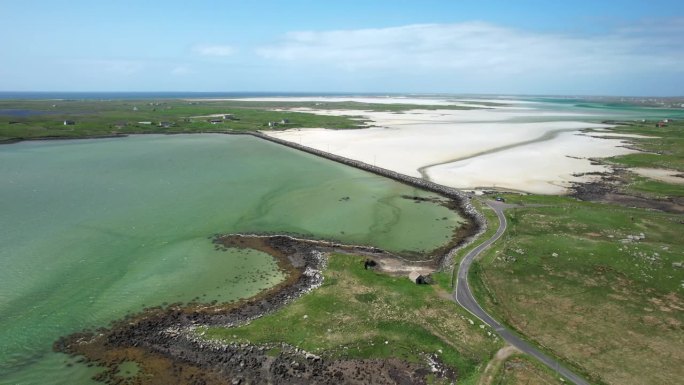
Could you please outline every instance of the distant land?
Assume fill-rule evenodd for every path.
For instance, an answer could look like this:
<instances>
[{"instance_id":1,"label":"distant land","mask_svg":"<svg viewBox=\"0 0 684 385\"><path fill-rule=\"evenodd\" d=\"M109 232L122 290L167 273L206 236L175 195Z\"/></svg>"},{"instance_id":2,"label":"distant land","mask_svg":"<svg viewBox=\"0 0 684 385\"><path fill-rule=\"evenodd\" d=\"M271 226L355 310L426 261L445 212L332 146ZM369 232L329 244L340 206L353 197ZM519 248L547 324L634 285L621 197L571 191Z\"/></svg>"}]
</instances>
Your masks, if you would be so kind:
<instances>
[{"instance_id":1,"label":"distant land","mask_svg":"<svg viewBox=\"0 0 684 385\"><path fill-rule=\"evenodd\" d=\"M448 97L465 98L469 97L488 98L534 98L538 97L549 98L556 98L560 100L576 100L599 101L610 103L623 103L653 107L674 108L684 108L684 96L674 97L642 96L602 96L580 95L527 94L517 95L476 94L413 93L353 92L313 92L247 91L205 92L181 91L155 91L133 92L118 91L84 92L36 91L0 91L0 99L115 99L167 99L190 98L242 98L265 97L319 97L352 96L395 97L399 96L422 97Z\"/></svg>"}]
</instances>

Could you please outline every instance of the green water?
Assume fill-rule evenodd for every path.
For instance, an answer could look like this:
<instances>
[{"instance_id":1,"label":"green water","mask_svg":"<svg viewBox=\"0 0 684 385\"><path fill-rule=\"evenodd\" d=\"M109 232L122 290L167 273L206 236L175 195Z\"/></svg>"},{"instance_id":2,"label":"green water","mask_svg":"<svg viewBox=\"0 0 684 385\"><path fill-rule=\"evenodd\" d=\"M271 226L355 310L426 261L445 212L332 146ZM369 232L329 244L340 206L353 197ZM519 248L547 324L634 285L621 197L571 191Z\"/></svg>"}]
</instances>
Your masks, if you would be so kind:
<instances>
[{"instance_id":1,"label":"green water","mask_svg":"<svg viewBox=\"0 0 684 385\"><path fill-rule=\"evenodd\" d=\"M579 99L564 99L541 97L527 98L527 101L536 102L525 106L541 111L547 112L570 112L576 114L586 114L586 116L577 115L567 116L553 116L553 114L546 114L538 116L529 116L518 120L534 122L542 122L549 121L552 116L554 121L561 120L570 120L591 121L595 122L605 120L622 120L626 121L648 119L646 120L675 119L679 120L684 118L684 109L658 108L648 107L621 103L601 102Z\"/></svg>"},{"instance_id":2,"label":"green water","mask_svg":"<svg viewBox=\"0 0 684 385\"><path fill-rule=\"evenodd\" d=\"M73 359L50 351L52 342L61 335L99 326L145 307L193 299L227 301L249 296L284 279L272 257L253 251L215 251L208 237L216 233L241 232L287 232L360 244L368 244L395 251L433 249L445 243L462 219L436 203L414 203L401 195L432 195L361 171L253 138L218 135L178 136L142 136L119 139L31 142L0 146L0 312L0 384L85 384L97 369L75 363Z\"/></svg>"}]
</instances>

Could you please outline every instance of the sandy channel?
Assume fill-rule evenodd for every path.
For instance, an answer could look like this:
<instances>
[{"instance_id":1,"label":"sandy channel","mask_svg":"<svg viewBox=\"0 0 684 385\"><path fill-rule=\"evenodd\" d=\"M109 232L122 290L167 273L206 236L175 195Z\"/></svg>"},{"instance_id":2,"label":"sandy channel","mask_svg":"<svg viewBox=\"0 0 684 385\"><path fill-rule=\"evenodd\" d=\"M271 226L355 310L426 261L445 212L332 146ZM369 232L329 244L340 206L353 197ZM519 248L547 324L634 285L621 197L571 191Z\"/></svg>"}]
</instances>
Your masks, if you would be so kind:
<instances>
[{"instance_id":1,"label":"sandy channel","mask_svg":"<svg viewBox=\"0 0 684 385\"><path fill-rule=\"evenodd\" d=\"M612 126L582 121L587 120L600 120L600 115L588 115L566 110L558 111L535 107L535 103L510 103L504 107L468 110L412 110L398 113L392 112L312 109L298 108L293 110L327 115L360 116L369 121L373 127L357 130L299 129L264 133L272 136L416 177L422 177L447 186L465 189L479 189L498 188L542 194L564 194L574 182L586 182L596 178L598 174L612 172L607 166L593 164L589 159L631 153L624 138L611 138L604 134ZM383 104L389 102L442 106L463 103L458 100L435 99L381 98ZM585 128L601 129L602 138L581 134ZM337 100L331 98L298 98L289 100L325 102ZM377 104L376 98L345 98L349 100ZM260 98L261 101L274 99Z\"/></svg>"},{"instance_id":2,"label":"sandy channel","mask_svg":"<svg viewBox=\"0 0 684 385\"><path fill-rule=\"evenodd\" d=\"M629 170L641 176L660 181L668 183L679 184L684 184L684 173L680 172L676 170L660 169L648 168L630 168Z\"/></svg>"}]
</instances>

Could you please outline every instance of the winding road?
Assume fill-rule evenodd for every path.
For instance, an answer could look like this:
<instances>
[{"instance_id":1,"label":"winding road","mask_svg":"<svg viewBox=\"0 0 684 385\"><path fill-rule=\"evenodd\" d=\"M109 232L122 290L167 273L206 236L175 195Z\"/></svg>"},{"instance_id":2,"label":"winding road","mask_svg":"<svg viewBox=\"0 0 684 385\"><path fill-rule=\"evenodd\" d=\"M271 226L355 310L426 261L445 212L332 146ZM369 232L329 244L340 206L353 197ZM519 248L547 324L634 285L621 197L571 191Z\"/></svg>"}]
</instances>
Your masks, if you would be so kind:
<instances>
[{"instance_id":1,"label":"winding road","mask_svg":"<svg viewBox=\"0 0 684 385\"><path fill-rule=\"evenodd\" d=\"M534 357L566 379L578 385L590 385L586 380L563 366L558 361L542 352L516 335L493 318L479 305L475 299L468 283L468 273L473 261L479 254L502 236L505 231L507 226L507 222L502 210L506 208L514 206L499 202L487 202L487 205L495 211L499 220L499 227L494 235L472 250L464 257L459 265L454 296L455 301L475 316L495 330L503 339L523 352Z\"/></svg>"}]
</instances>

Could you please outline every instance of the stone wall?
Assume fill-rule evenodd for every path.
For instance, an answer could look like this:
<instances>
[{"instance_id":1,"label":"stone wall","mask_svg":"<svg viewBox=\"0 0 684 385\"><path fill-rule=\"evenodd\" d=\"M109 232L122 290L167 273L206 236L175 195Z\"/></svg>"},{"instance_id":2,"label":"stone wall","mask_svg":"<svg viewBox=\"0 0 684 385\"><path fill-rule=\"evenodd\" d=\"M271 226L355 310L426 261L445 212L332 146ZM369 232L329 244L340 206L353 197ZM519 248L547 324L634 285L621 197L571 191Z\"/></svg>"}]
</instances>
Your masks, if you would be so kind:
<instances>
[{"instance_id":1,"label":"stone wall","mask_svg":"<svg viewBox=\"0 0 684 385\"><path fill-rule=\"evenodd\" d=\"M472 196L457 189L445 186L423 179L409 176L390 170L363 162L351 159L289 141L284 140L267 135L261 132L245 132L243 134L252 136L301 151L331 160L339 163L392 179L405 184L436 193L459 202L460 214L466 219L472 222L473 226L473 230L469 236L461 242L460 246L449 251L442 259L442 268L447 269L453 267L453 260L454 256L459 249L470 243L486 230L486 221L481 213L476 210L470 201Z\"/></svg>"}]
</instances>

